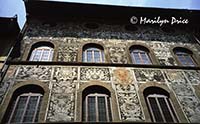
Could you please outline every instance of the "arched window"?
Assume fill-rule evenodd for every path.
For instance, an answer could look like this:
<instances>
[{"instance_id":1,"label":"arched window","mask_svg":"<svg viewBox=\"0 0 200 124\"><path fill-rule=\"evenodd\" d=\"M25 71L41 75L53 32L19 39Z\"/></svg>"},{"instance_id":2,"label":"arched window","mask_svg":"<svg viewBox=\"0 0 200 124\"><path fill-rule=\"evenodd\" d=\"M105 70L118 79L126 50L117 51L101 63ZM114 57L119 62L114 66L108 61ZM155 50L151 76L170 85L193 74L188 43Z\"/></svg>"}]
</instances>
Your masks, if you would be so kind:
<instances>
[{"instance_id":1,"label":"arched window","mask_svg":"<svg viewBox=\"0 0 200 124\"><path fill-rule=\"evenodd\" d=\"M146 48L142 46L136 45L135 45L131 47L130 50L132 62L135 64L152 64L149 54L149 50Z\"/></svg>"},{"instance_id":2,"label":"arched window","mask_svg":"<svg viewBox=\"0 0 200 124\"><path fill-rule=\"evenodd\" d=\"M174 48L174 50L173 50L175 55L176 55L177 58L180 64L184 66L195 66L195 63L192 57L192 53L193 55L192 51L188 50L188 49L177 47L178 48Z\"/></svg>"},{"instance_id":3,"label":"arched window","mask_svg":"<svg viewBox=\"0 0 200 124\"><path fill-rule=\"evenodd\" d=\"M15 91L12 97L12 99L9 104L8 108L4 117L4 122L9 123L27 123L38 122L39 113L42 99L43 95L43 90L39 86L33 85L28 85L20 88Z\"/></svg>"},{"instance_id":4,"label":"arched window","mask_svg":"<svg viewBox=\"0 0 200 124\"><path fill-rule=\"evenodd\" d=\"M53 57L54 47L51 43L45 42L39 42L35 44L34 44L32 48L30 58L29 56L29 61L52 61Z\"/></svg>"},{"instance_id":5,"label":"arched window","mask_svg":"<svg viewBox=\"0 0 200 124\"><path fill-rule=\"evenodd\" d=\"M151 116L152 121L155 122L178 122L178 119L174 110L174 108L169 97L169 93L162 89L157 87L150 87L144 90L144 94L147 106L148 106L148 109Z\"/></svg>"},{"instance_id":6,"label":"arched window","mask_svg":"<svg viewBox=\"0 0 200 124\"><path fill-rule=\"evenodd\" d=\"M102 46L94 44L88 44L83 47L83 51L82 58L83 62L104 62L104 51Z\"/></svg>"},{"instance_id":7,"label":"arched window","mask_svg":"<svg viewBox=\"0 0 200 124\"><path fill-rule=\"evenodd\" d=\"M111 109L110 96L110 92L106 89L100 86L91 86L87 88L83 91L83 107L82 105L83 111L82 116L82 120L88 122L108 122L112 121Z\"/></svg>"}]
</instances>

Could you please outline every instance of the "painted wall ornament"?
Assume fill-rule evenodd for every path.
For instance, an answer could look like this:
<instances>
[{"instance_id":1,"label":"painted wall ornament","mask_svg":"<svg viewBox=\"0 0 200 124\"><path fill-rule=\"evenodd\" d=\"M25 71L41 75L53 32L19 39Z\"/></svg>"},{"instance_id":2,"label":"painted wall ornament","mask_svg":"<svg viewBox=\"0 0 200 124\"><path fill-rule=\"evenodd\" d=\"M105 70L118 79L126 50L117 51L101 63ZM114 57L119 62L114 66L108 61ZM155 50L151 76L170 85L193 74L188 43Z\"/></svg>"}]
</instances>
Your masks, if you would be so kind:
<instances>
[{"instance_id":1,"label":"painted wall ornament","mask_svg":"<svg viewBox=\"0 0 200 124\"><path fill-rule=\"evenodd\" d=\"M130 71L126 69L121 68L119 69L115 69L113 72L115 81L120 84L123 85L127 85L132 83L133 79L133 74L132 76Z\"/></svg>"}]
</instances>

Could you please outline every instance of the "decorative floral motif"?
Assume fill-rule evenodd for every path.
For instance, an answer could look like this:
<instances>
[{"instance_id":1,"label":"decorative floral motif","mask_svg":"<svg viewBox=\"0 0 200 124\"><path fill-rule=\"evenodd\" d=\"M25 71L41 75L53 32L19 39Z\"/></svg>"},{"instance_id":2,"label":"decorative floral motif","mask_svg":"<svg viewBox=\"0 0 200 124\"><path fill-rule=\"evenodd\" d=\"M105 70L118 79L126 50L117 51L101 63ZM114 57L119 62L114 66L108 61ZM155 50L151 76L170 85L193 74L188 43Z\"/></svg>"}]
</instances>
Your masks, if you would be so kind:
<instances>
[{"instance_id":1,"label":"decorative floral motif","mask_svg":"<svg viewBox=\"0 0 200 124\"><path fill-rule=\"evenodd\" d=\"M110 81L110 76L109 69L107 68L81 68L81 69L80 73L81 71L80 78L82 80L97 80Z\"/></svg>"},{"instance_id":2,"label":"decorative floral motif","mask_svg":"<svg viewBox=\"0 0 200 124\"><path fill-rule=\"evenodd\" d=\"M58 93L60 94L52 94L50 102L50 104L47 120L53 122L65 122L74 121L74 95L73 93L69 94L62 94Z\"/></svg>"},{"instance_id":3,"label":"decorative floral motif","mask_svg":"<svg viewBox=\"0 0 200 124\"><path fill-rule=\"evenodd\" d=\"M182 72L178 71L167 71L166 74L167 72L166 76L168 81L173 83L173 84L177 83L175 84L181 84L179 85L183 84L187 84L188 83L184 76Z\"/></svg>"},{"instance_id":4,"label":"decorative floral motif","mask_svg":"<svg viewBox=\"0 0 200 124\"><path fill-rule=\"evenodd\" d=\"M200 121L200 117L199 119L200 115L200 103L198 99L194 96L178 96L178 97L181 102L182 107L183 105L183 110L184 110L191 123L199 123Z\"/></svg>"},{"instance_id":5,"label":"decorative floral motif","mask_svg":"<svg viewBox=\"0 0 200 124\"><path fill-rule=\"evenodd\" d=\"M77 80L77 68L73 67L57 67L56 69L55 67L54 78L52 78L58 82L61 81L76 80Z\"/></svg>"},{"instance_id":6,"label":"decorative floral motif","mask_svg":"<svg viewBox=\"0 0 200 124\"><path fill-rule=\"evenodd\" d=\"M167 79L168 80L170 85L175 92L176 95L181 104L186 115L190 121L192 123L196 123L200 122L200 118L199 120L200 114L200 103L198 99L193 91L191 86L187 81L182 72L178 71L166 71L166 75Z\"/></svg>"},{"instance_id":7,"label":"decorative floral motif","mask_svg":"<svg viewBox=\"0 0 200 124\"><path fill-rule=\"evenodd\" d=\"M50 78L52 68L47 66L21 66L19 69L19 71L16 78L19 79L23 79L21 80L25 79L29 79L42 80L49 80Z\"/></svg>"},{"instance_id":8,"label":"decorative floral motif","mask_svg":"<svg viewBox=\"0 0 200 124\"><path fill-rule=\"evenodd\" d=\"M193 86L194 85L199 85L200 83L200 73L199 73L196 71L184 71L187 77Z\"/></svg>"},{"instance_id":9,"label":"decorative floral motif","mask_svg":"<svg viewBox=\"0 0 200 124\"><path fill-rule=\"evenodd\" d=\"M137 81L142 82L156 81L157 82L164 82L164 78L160 70L150 70L138 69L134 69L135 74Z\"/></svg>"},{"instance_id":10,"label":"decorative floral motif","mask_svg":"<svg viewBox=\"0 0 200 124\"><path fill-rule=\"evenodd\" d=\"M61 47L59 47L58 54L58 61L71 62L76 62L77 58L77 54L78 46L69 46L65 45Z\"/></svg>"},{"instance_id":11,"label":"decorative floral motif","mask_svg":"<svg viewBox=\"0 0 200 124\"><path fill-rule=\"evenodd\" d=\"M131 121L143 121L144 119L141 109L138 98L136 93L118 93L118 96L120 108L121 116L122 120Z\"/></svg>"},{"instance_id":12,"label":"decorative floral motif","mask_svg":"<svg viewBox=\"0 0 200 124\"><path fill-rule=\"evenodd\" d=\"M110 47L109 50L110 55L110 59L112 63L125 63L123 64L127 63L126 51L125 48L119 47Z\"/></svg>"},{"instance_id":13,"label":"decorative floral motif","mask_svg":"<svg viewBox=\"0 0 200 124\"><path fill-rule=\"evenodd\" d=\"M174 59L174 58L171 53L169 47L170 47L169 45L162 42L154 42L154 41L148 44L151 46L156 57L159 61L160 64L163 65L169 65L174 66L172 65L177 65L177 64Z\"/></svg>"},{"instance_id":14,"label":"decorative floral motif","mask_svg":"<svg viewBox=\"0 0 200 124\"><path fill-rule=\"evenodd\" d=\"M125 92L123 91L128 92L126 91L137 92L135 90L135 86L133 84L127 85L116 84L116 88L117 92Z\"/></svg>"}]
</instances>

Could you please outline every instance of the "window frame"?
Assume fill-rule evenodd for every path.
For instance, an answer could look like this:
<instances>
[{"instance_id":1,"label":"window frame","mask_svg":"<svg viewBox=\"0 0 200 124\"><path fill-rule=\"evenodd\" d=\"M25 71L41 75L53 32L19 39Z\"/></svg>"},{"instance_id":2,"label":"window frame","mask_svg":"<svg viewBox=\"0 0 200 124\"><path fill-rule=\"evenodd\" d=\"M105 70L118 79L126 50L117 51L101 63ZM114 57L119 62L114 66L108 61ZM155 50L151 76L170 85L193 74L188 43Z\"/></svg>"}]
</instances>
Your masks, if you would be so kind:
<instances>
[{"instance_id":1,"label":"window frame","mask_svg":"<svg viewBox=\"0 0 200 124\"><path fill-rule=\"evenodd\" d=\"M159 108L159 111L161 115L162 119L164 123L176 123L180 122L179 118L178 117L174 107L170 99L170 98L165 95L159 94L150 94L144 99L146 99L148 108L150 112L150 114L152 118L153 122L157 122L155 118L154 112L153 112L150 101L149 102L149 98L151 98L155 99L157 107ZM173 120L173 122L167 122L162 109L160 104L158 100L158 98L163 98L167 106L168 110L169 111L171 116Z\"/></svg>"},{"instance_id":2,"label":"window frame","mask_svg":"<svg viewBox=\"0 0 200 124\"><path fill-rule=\"evenodd\" d=\"M113 117L112 116L111 107L112 109L111 103L111 99L109 95L100 93L91 93L87 95L86 95L83 102L85 102L85 104L82 104L86 106L82 108L85 108L85 110L83 110L85 114L85 116L82 116L86 118L82 119L86 122L92 122L94 121L88 121L88 97L95 97L95 113L96 117L94 122L107 122L111 122ZM106 117L106 121L99 121L99 109L98 102L99 104L98 99L100 97L104 97L105 103ZM109 99L109 103L108 105L108 101ZM110 108L110 110L107 109Z\"/></svg>"},{"instance_id":3,"label":"window frame","mask_svg":"<svg viewBox=\"0 0 200 124\"><path fill-rule=\"evenodd\" d=\"M23 123L24 118L26 113L28 109L28 104L32 104L30 102L30 98L34 96L35 96L39 97L37 98L37 102L35 108L32 120L31 122L24 122L27 123L34 123L36 118L37 115L38 117L39 113L38 109L40 109L39 103L40 104L41 104L43 96L41 93L34 93L30 92L28 93L23 93L17 96L16 100L11 102L15 102L11 104L14 104L10 114L8 115L10 115L8 119L8 122L6 123L16 123L16 122L12 122L12 120L14 116L13 116L17 109L17 105L19 104L20 97L24 97L23 96L27 97L25 106L23 110L22 117L21 115L20 119L21 117L20 122L17 122L18 123Z\"/></svg>"},{"instance_id":4,"label":"window frame","mask_svg":"<svg viewBox=\"0 0 200 124\"><path fill-rule=\"evenodd\" d=\"M149 51L145 50L141 48L131 48L130 52L131 54L131 59L133 64L139 64L152 65L153 63L151 59L151 57ZM139 61L142 63L137 63L137 61L134 54L135 52L139 57ZM148 59L149 62L147 63L144 62L144 58L143 60L142 54L145 55L145 58Z\"/></svg>"},{"instance_id":5,"label":"window frame","mask_svg":"<svg viewBox=\"0 0 200 124\"><path fill-rule=\"evenodd\" d=\"M49 46L41 46L34 48L31 52L31 54L29 58L29 61L52 61L53 60L54 48L53 48ZM46 60L43 59L46 57L42 57L46 54L44 54L46 49L47 51L48 49L48 56ZM40 50L39 59L38 60L34 60L36 55L37 55Z\"/></svg>"},{"instance_id":6,"label":"window frame","mask_svg":"<svg viewBox=\"0 0 200 124\"><path fill-rule=\"evenodd\" d=\"M105 62L105 59L104 50L98 47L94 46L89 46L84 49L83 50L82 60L83 62L96 63L101 63ZM96 61L95 58L95 52L98 52L99 54L99 60L101 61ZM88 61L88 51L91 51L91 61Z\"/></svg>"},{"instance_id":7,"label":"window frame","mask_svg":"<svg viewBox=\"0 0 200 124\"><path fill-rule=\"evenodd\" d=\"M183 52L182 50L175 50L174 53L175 54L178 61L182 66L189 66L193 67L196 66L196 63L193 57L193 54L186 51L187 52ZM184 62L188 63L186 64L185 64L181 61L179 57L183 57L184 58ZM193 64L192 65L190 64L189 63L187 59L188 56L190 60Z\"/></svg>"}]
</instances>

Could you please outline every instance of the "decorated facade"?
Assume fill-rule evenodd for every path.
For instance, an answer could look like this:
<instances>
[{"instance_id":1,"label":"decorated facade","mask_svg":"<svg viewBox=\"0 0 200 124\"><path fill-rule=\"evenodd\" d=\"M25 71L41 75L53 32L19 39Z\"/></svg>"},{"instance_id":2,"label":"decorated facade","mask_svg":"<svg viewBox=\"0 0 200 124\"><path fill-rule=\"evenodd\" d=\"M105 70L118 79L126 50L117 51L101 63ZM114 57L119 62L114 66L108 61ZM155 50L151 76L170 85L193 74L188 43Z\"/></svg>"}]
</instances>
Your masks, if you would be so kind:
<instances>
[{"instance_id":1,"label":"decorated facade","mask_svg":"<svg viewBox=\"0 0 200 124\"><path fill-rule=\"evenodd\" d=\"M45 22L39 18L35 17L28 20L26 32L21 42L21 56L10 62L6 75L0 85L0 101L1 105L0 112L0 120L4 123L27 122L90 122L163 122L186 123L195 123L200 122L200 47L197 41L193 39L193 35L182 29L176 28L169 28L168 31L161 27L141 25L128 25L132 30L125 28L128 24L113 24L101 23L94 21L77 21Z\"/></svg>"}]
</instances>

